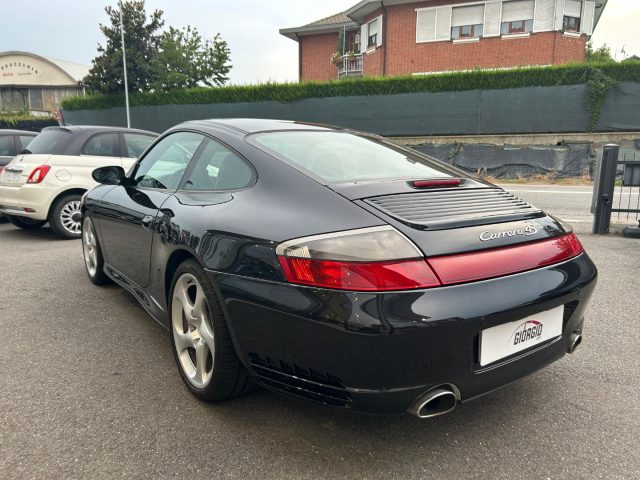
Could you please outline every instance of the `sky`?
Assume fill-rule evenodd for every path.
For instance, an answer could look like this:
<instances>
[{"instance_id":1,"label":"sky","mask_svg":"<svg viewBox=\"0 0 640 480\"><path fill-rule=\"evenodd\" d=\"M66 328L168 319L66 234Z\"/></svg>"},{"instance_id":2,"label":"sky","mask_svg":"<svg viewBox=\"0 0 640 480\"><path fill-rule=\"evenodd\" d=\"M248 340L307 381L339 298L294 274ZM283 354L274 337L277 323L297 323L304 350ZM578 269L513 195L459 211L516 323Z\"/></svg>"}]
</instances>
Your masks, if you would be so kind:
<instances>
[{"instance_id":1,"label":"sky","mask_svg":"<svg viewBox=\"0 0 640 480\"><path fill-rule=\"evenodd\" d=\"M209 38L219 32L228 43L231 50L233 68L230 75L231 83L238 84L297 80L298 67L297 43L279 34L279 28L296 27L345 10L358 2L356 0L146 0L147 10L160 9L164 11L165 22L175 27L194 26ZM116 0L0 0L0 51L17 50L32 52L44 56L89 65L96 54L97 43L105 41L97 25L108 20L103 6L117 4ZM621 60L623 46L627 56L640 54L640 36L637 31L640 20L640 0L610 0L592 40L596 47L607 43Z\"/></svg>"}]
</instances>

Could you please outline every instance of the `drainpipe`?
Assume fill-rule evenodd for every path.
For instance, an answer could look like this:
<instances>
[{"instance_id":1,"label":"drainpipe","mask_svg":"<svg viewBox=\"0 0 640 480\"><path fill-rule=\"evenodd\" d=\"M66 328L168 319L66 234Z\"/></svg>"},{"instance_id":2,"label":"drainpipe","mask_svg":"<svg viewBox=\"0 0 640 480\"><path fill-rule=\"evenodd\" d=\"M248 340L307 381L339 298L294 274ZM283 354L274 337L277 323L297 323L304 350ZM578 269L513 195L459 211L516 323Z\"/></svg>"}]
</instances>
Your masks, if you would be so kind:
<instances>
[{"instance_id":1,"label":"drainpipe","mask_svg":"<svg viewBox=\"0 0 640 480\"><path fill-rule=\"evenodd\" d=\"M382 31L383 41L383 52L382 77L386 76L387 64L387 40L388 42L387 35L387 11L384 4L384 0L381 0L381 7L383 14L383 27Z\"/></svg>"},{"instance_id":2,"label":"drainpipe","mask_svg":"<svg viewBox=\"0 0 640 480\"><path fill-rule=\"evenodd\" d=\"M300 36L296 33L294 33L295 36L298 42L299 48L298 46L299 53L298 51L299 69L298 67L299 82L303 81L302 80L302 49Z\"/></svg>"}]
</instances>

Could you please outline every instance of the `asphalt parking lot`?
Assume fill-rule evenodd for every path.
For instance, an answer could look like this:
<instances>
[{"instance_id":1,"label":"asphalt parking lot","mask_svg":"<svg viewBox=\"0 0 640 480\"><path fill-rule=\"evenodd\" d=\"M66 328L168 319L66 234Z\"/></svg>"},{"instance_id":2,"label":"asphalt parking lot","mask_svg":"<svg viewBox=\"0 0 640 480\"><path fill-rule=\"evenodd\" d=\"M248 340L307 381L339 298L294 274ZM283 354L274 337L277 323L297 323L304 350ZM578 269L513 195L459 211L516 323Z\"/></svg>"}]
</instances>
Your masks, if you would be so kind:
<instances>
[{"instance_id":1,"label":"asphalt parking lot","mask_svg":"<svg viewBox=\"0 0 640 480\"><path fill-rule=\"evenodd\" d=\"M545 479L640 478L640 405L637 386L639 375L638 302L640 287L640 241L616 236L580 236L600 271L599 284L588 312L584 342L576 353L533 375L482 398L462 405L447 416L422 421L411 417L370 417L308 405L262 391L219 405L202 404L187 392L177 372L166 332L145 314L131 295L116 287L97 288L86 279L79 241L59 241L47 227L35 232L24 232L2 222L0 232L0 479L84 478L350 478L385 479L428 478Z\"/></svg>"}]
</instances>

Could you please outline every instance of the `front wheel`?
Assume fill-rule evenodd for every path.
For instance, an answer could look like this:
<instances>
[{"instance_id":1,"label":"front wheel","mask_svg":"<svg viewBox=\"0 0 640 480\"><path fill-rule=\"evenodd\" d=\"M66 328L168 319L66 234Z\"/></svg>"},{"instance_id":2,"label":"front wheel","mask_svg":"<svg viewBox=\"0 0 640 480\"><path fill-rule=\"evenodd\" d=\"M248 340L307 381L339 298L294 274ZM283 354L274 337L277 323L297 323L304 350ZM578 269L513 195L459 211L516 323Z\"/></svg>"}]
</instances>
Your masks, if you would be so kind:
<instances>
[{"instance_id":1,"label":"front wheel","mask_svg":"<svg viewBox=\"0 0 640 480\"><path fill-rule=\"evenodd\" d=\"M174 276L170 292L171 338L174 357L184 383L195 396L204 401L213 402L225 400L253 390L254 386L237 356L216 294L210 279L199 264L193 260L187 260L179 266Z\"/></svg>"},{"instance_id":2,"label":"front wheel","mask_svg":"<svg viewBox=\"0 0 640 480\"><path fill-rule=\"evenodd\" d=\"M60 236L66 239L77 239L81 237L82 222L81 203L81 194L70 194L59 198L53 205L49 217L49 222L53 231Z\"/></svg>"},{"instance_id":3,"label":"front wheel","mask_svg":"<svg viewBox=\"0 0 640 480\"><path fill-rule=\"evenodd\" d=\"M11 224L19 228L26 230L32 230L37 229L43 226L47 221L36 220L26 217L7 215L6 217Z\"/></svg>"}]
</instances>

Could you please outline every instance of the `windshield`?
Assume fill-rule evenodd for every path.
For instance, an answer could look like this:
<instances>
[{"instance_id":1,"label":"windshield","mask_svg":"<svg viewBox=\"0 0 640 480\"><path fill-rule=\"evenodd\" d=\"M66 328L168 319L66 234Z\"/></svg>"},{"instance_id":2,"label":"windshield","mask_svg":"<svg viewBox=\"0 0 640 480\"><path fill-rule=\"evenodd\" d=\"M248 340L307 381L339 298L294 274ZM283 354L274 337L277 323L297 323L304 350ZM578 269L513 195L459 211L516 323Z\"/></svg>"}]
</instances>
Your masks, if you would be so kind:
<instances>
[{"instance_id":1,"label":"windshield","mask_svg":"<svg viewBox=\"0 0 640 480\"><path fill-rule=\"evenodd\" d=\"M328 131L278 131L258 134L254 137L256 142L277 157L329 183L346 183L376 180L443 178L453 177L447 168L421 155L412 153L378 140L342 132Z\"/></svg>"},{"instance_id":2,"label":"windshield","mask_svg":"<svg viewBox=\"0 0 640 480\"><path fill-rule=\"evenodd\" d=\"M54 130L45 130L32 140L26 148L29 153L36 154L57 154L61 153L65 145L65 139L70 137L71 133L65 130L52 129Z\"/></svg>"}]
</instances>

